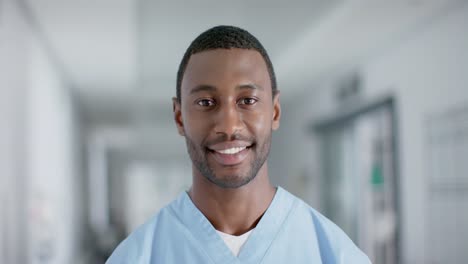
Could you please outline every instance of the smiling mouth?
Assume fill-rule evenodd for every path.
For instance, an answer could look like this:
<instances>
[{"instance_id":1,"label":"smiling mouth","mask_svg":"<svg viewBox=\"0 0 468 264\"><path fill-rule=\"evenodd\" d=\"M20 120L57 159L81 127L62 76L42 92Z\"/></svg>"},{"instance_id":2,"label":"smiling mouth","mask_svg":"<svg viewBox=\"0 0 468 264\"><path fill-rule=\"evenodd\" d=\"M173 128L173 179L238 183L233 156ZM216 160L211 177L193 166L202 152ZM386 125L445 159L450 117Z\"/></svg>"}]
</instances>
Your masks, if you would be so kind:
<instances>
[{"instance_id":1,"label":"smiling mouth","mask_svg":"<svg viewBox=\"0 0 468 264\"><path fill-rule=\"evenodd\" d=\"M222 148L218 148L216 149L208 147L206 148L209 152L222 154L233 155L243 151L243 150L252 148L254 145L253 143L252 145L244 146L238 146Z\"/></svg>"},{"instance_id":2,"label":"smiling mouth","mask_svg":"<svg viewBox=\"0 0 468 264\"><path fill-rule=\"evenodd\" d=\"M213 156L215 161L220 164L224 166L230 166L237 165L243 162L247 157L250 152L250 149L255 145L249 145L251 146L230 147L232 148L219 149L215 150L208 148L209 152Z\"/></svg>"},{"instance_id":3,"label":"smiling mouth","mask_svg":"<svg viewBox=\"0 0 468 264\"><path fill-rule=\"evenodd\" d=\"M234 147L232 148L221 150L216 150L214 151L222 154L229 154L231 155L236 154L242 151L248 147Z\"/></svg>"}]
</instances>

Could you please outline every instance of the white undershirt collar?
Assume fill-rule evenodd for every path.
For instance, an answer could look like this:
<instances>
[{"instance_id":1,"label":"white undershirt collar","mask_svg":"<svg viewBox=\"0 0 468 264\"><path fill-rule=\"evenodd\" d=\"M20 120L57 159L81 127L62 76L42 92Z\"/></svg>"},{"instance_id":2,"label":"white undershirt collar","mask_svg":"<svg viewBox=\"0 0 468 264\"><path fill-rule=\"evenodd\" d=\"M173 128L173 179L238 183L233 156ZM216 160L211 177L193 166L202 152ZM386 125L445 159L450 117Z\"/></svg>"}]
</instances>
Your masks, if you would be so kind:
<instances>
[{"instance_id":1,"label":"white undershirt collar","mask_svg":"<svg viewBox=\"0 0 468 264\"><path fill-rule=\"evenodd\" d=\"M220 231L216 230L216 231L221 237L225 243L231 251L235 256L238 256L240 251L242 247L245 243L253 230L253 229L239 236L230 235Z\"/></svg>"}]
</instances>

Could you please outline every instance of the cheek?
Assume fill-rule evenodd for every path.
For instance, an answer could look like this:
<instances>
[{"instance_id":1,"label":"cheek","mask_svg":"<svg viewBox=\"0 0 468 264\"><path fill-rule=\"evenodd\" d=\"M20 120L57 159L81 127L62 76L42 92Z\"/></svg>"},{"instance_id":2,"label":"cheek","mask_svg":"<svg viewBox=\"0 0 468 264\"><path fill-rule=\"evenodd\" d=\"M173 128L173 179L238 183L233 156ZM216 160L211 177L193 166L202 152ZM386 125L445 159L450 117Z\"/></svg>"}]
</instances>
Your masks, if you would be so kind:
<instances>
[{"instance_id":1,"label":"cheek","mask_svg":"<svg viewBox=\"0 0 468 264\"><path fill-rule=\"evenodd\" d=\"M209 123L207 119L207 118L192 112L188 111L189 112L183 113L184 124L184 128L185 134L191 138L193 140L197 140L204 138L204 136L209 130Z\"/></svg>"},{"instance_id":2,"label":"cheek","mask_svg":"<svg viewBox=\"0 0 468 264\"><path fill-rule=\"evenodd\" d=\"M270 133L271 133L272 125L271 117L268 113L262 112L264 113L253 115L249 115L249 116L245 118L245 120L248 125L250 131L255 135L266 135Z\"/></svg>"}]
</instances>

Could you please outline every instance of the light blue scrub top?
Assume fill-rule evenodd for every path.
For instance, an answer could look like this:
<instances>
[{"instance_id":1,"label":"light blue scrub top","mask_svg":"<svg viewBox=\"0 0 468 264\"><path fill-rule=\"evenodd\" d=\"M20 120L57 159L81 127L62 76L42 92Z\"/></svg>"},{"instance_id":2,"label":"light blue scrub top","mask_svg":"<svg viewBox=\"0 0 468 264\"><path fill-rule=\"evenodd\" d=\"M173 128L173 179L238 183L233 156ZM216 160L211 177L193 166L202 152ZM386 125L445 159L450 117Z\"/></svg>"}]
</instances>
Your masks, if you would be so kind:
<instances>
[{"instance_id":1,"label":"light blue scrub top","mask_svg":"<svg viewBox=\"0 0 468 264\"><path fill-rule=\"evenodd\" d=\"M329 220L302 201L279 186L271 204L242 248L238 257L234 256L220 236L208 220L195 206L186 192L182 193L177 199L164 208L147 222L136 230L118 246L106 263L110 264L135 263L167 264L176 263L219 263L234 264L247 263L252 264L269 263L316 263L333 264L370 263L368 258L347 236L342 230Z\"/></svg>"}]
</instances>

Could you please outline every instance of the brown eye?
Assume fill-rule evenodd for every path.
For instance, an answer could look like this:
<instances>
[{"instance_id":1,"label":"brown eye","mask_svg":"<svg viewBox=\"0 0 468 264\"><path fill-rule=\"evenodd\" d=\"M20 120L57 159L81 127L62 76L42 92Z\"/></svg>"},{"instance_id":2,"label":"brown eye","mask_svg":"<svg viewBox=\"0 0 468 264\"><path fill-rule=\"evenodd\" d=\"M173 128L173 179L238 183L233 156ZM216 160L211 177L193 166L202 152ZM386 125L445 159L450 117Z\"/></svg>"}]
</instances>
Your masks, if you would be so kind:
<instances>
[{"instance_id":1,"label":"brown eye","mask_svg":"<svg viewBox=\"0 0 468 264\"><path fill-rule=\"evenodd\" d=\"M246 105L252 105L256 103L257 101L257 99L253 98L244 98L240 100L239 103L239 104Z\"/></svg>"},{"instance_id":2,"label":"brown eye","mask_svg":"<svg viewBox=\"0 0 468 264\"><path fill-rule=\"evenodd\" d=\"M201 99L196 102L199 106L206 107L214 106L215 104L214 100L210 99Z\"/></svg>"}]
</instances>

